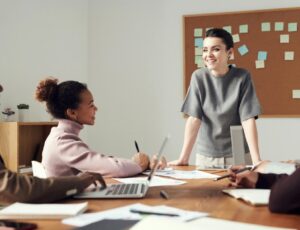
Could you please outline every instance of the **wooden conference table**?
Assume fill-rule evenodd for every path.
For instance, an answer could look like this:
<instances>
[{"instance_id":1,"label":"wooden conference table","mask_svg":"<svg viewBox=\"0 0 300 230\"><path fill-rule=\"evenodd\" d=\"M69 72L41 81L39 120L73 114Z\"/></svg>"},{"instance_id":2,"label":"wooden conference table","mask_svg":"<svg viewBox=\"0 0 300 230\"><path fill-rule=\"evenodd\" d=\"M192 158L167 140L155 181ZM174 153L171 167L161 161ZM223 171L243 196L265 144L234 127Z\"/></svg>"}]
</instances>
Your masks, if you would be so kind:
<instances>
[{"instance_id":1,"label":"wooden conference table","mask_svg":"<svg viewBox=\"0 0 300 230\"><path fill-rule=\"evenodd\" d=\"M216 181L201 179L194 179L192 180L184 180L188 183L176 186L151 187L148 192L145 198L141 199L103 199L91 199L87 200L89 204L88 212L95 212L109 209L131 204L138 202L149 205L166 205L183 209L210 213L210 216L223 219L243 222L271 226L293 228L300 229L300 215L295 215L275 214L270 212L267 207L255 207L233 198L222 193L221 190L229 184L227 179ZM28 220L28 222L33 222L37 223L40 229L72 229L72 227L67 225L62 224L60 220ZM170 197L167 201L160 196L160 190L163 189L169 194ZM196 168L193 166L182 166L175 169L186 170L192 170ZM84 200L74 200L70 199L63 202L66 203L82 202ZM218 172L217 174L222 174L222 172Z\"/></svg>"}]
</instances>

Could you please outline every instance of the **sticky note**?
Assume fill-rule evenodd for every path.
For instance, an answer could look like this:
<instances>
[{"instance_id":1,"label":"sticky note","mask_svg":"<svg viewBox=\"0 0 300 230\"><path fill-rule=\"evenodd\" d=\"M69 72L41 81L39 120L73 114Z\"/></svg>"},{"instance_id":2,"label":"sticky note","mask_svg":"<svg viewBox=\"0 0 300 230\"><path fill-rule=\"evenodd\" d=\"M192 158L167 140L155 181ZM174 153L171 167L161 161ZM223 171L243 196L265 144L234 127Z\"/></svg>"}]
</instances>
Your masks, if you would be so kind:
<instances>
[{"instance_id":1,"label":"sticky note","mask_svg":"<svg viewBox=\"0 0 300 230\"><path fill-rule=\"evenodd\" d=\"M239 33L248 33L248 24L242 24L244 25L240 25L239 28Z\"/></svg>"},{"instance_id":2,"label":"sticky note","mask_svg":"<svg viewBox=\"0 0 300 230\"><path fill-rule=\"evenodd\" d=\"M230 26L225 26L222 28L231 34L232 32L232 27Z\"/></svg>"},{"instance_id":3,"label":"sticky note","mask_svg":"<svg viewBox=\"0 0 300 230\"><path fill-rule=\"evenodd\" d=\"M195 64L197 64L201 62L203 62L202 56L198 55L195 55Z\"/></svg>"},{"instance_id":4,"label":"sticky note","mask_svg":"<svg viewBox=\"0 0 300 230\"><path fill-rule=\"evenodd\" d=\"M265 51L260 51L258 52L258 56L257 60L266 60L267 58L267 52Z\"/></svg>"},{"instance_id":5,"label":"sticky note","mask_svg":"<svg viewBox=\"0 0 300 230\"><path fill-rule=\"evenodd\" d=\"M195 56L195 64L196 64L198 68L205 67L204 60L203 62L202 56Z\"/></svg>"},{"instance_id":6,"label":"sticky note","mask_svg":"<svg viewBox=\"0 0 300 230\"><path fill-rule=\"evenodd\" d=\"M296 32L297 31L297 27L298 23L296 22L292 22L294 23L288 23L288 32Z\"/></svg>"},{"instance_id":7,"label":"sticky note","mask_svg":"<svg viewBox=\"0 0 300 230\"><path fill-rule=\"evenodd\" d=\"M201 29L203 28L195 28L194 31L194 37L202 37L203 30Z\"/></svg>"},{"instance_id":8,"label":"sticky note","mask_svg":"<svg viewBox=\"0 0 300 230\"><path fill-rule=\"evenodd\" d=\"M239 42L240 40L240 38L239 34L236 34L232 35L232 36L234 44L235 43Z\"/></svg>"},{"instance_id":9,"label":"sticky note","mask_svg":"<svg viewBox=\"0 0 300 230\"><path fill-rule=\"evenodd\" d=\"M239 47L238 50L241 56L242 56L248 53L249 51L246 45L243 45Z\"/></svg>"},{"instance_id":10,"label":"sticky note","mask_svg":"<svg viewBox=\"0 0 300 230\"><path fill-rule=\"evenodd\" d=\"M195 38L195 46L198 47L203 47L203 38Z\"/></svg>"},{"instance_id":11,"label":"sticky note","mask_svg":"<svg viewBox=\"0 0 300 230\"><path fill-rule=\"evenodd\" d=\"M283 31L284 29L284 23L282 22L275 22L274 29L276 31Z\"/></svg>"},{"instance_id":12,"label":"sticky note","mask_svg":"<svg viewBox=\"0 0 300 230\"><path fill-rule=\"evenodd\" d=\"M300 89L294 89L296 90L292 90L292 98L295 99L300 99Z\"/></svg>"},{"instance_id":13,"label":"sticky note","mask_svg":"<svg viewBox=\"0 0 300 230\"><path fill-rule=\"evenodd\" d=\"M280 37L280 43L289 43L289 34L281 34Z\"/></svg>"},{"instance_id":14,"label":"sticky note","mask_svg":"<svg viewBox=\"0 0 300 230\"><path fill-rule=\"evenodd\" d=\"M270 22L265 22L261 23L261 30L262 32L266 32L271 30L271 26Z\"/></svg>"},{"instance_id":15,"label":"sticky note","mask_svg":"<svg viewBox=\"0 0 300 230\"><path fill-rule=\"evenodd\" d=\"M260 69L265 68L264 60L256 60L255 63L256 69Z\"/></svg>"},{"instance_id":16,"label":"sticky note","mask_svg":"<svg viewBox=\"0 0 300 230\"><path fill-rule=\"evenodd\" d=\"M294 60L294 51L285 51L284 54L284 60Z\"/></svg>"},{"instance_id":17,"label":"sticky note","mask_svg":"<svg viewBox=\"0 0 300 230\"><path fill-rule=\"evenodd\" d=\"M202 55L203 51L202 48L198 47L195 47L195 55Z\"/></svg>"}]
</instances>

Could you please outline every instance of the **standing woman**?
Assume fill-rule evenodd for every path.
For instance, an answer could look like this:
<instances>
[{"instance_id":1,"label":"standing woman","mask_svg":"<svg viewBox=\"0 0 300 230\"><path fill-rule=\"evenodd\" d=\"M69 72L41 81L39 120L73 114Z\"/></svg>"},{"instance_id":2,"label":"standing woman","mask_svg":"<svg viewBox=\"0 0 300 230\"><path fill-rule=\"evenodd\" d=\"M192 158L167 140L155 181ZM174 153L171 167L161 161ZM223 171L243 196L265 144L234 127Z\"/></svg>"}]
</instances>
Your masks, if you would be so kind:
<instances>
[{"instance_id":1,"label":"standing woman","mask_svg":"<svg viewBox=\"0 0 300 230\"><path fill-rule=\"evenodd\" d=\"M199 168L216 167L223 167L232 163L232 156L230 132L230 126L235 125L242 125L248 146L246 146L246 153L250 153L245 156L247 163L258 163L261 159L259 154L257 128L255 120L261 113L260 105L253 86L250 74L247 70L228 65L228 61L233 54L233 40L231 34L224 29L214 28L207 31L203 46L203 58L206 68L199 69L194 72L191 78L190 86L183 105L181 111L189 116L186 122L183 147L179 159L168 163L171 165L188 165L190 155L195 142L196 142L197 161L200 163Z\"/></svg>"},{"instance_id":2,"label":"standing woman","mask_svg":"<svg viewBox=\"0 0 300 230\"><path fill-rule=\"evenodd\" d=\"M147 169L149 165L149 159L147 155L143 153L138 153L134 155L132 160L117 158L99 153L90 149L87 144L80 139L79 134L84 125L94 125L97 108L94 103L93 96L85 84L75 81L66 81L58 84L58 80L49 78L40 82L36 90L36 99L41 102L45 101L49 113L58 120L58 126L51 129L51 131L45 142L42 157L42 163L45 168L47 176L63 176L76 175L82 172L100 173L104 176L111 177L125 177L135 175ZM160 167L164 167L165 163L160 162Z\"/></svg>"}]
</instances>

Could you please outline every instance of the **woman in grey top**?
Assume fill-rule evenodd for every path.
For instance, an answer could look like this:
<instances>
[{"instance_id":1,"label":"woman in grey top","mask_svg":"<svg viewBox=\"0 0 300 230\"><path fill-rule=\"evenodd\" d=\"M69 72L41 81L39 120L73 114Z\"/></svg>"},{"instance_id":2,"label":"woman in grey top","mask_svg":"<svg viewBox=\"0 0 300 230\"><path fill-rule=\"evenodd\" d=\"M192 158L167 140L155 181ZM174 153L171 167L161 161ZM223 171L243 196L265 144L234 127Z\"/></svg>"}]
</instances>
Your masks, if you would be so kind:
<instances>
[{"instance_id":1,"label":"woman in grey top","mask_svg":"<svg viewBox=\"0 0 300 230\"><path fill-rule=\"evenodd\" d=\"M191 78L190 86L183 105L181 111L189 116L186 122L183 147L179 159L168 163L171 165L188 165L190 155L195 142L196 142L196 152L200 157L202 167L224 167L232 162L232 155L230 133L230 126L237 125L242 125L248 146L246 146L246 151L250 152L253 164L261 160L259 155L257 129L255 120L261 112L260 105L256 95L254 87L252 83L250 73L246 70L228 65L228 61L233 54L233 40L231 35L223 29L214 28L207 31L203 46L203 58L206 68L199 69L194 72Z\"/></svg>"}]
</instances>

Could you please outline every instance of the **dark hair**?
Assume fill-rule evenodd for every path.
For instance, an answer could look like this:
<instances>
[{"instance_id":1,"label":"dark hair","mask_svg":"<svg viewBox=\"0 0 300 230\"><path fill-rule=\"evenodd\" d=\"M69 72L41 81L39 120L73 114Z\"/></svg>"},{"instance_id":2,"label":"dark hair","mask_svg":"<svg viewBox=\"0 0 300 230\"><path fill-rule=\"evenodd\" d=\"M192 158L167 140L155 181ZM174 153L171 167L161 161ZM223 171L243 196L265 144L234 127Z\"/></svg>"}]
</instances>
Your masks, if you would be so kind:
<instances>
[{"instance_id":1,"label":"dark hair","mask_svg":"<svg viewBox=\"0 0 300 230\"><path fill-rule=\"evenodd\" d=\"M234 47L233 39L231 34L227 31L221 28L211 28L213 29L209 29L206 33L206 37L214 37L221 38L225 45L226 45L226 49L229 50L229 49Z\"/></svg>"},{"instance_id":2,"label":"dark hair","mask_svg":"<svg viewBox=\"0 0 300 230\"><path fill-rule=\"evenodd\" d=\"M41 102L45 101L47 108L48 112L55 118L66 119L66 109L77 109L81 101L80 99L80 95L83 91L87 90L87 85L76 81L66 81L58 84L58 79L52 78L47 78L44 80L40 81L37 87L35 94L36 99Z\"/></svg>"}]
</instances>

